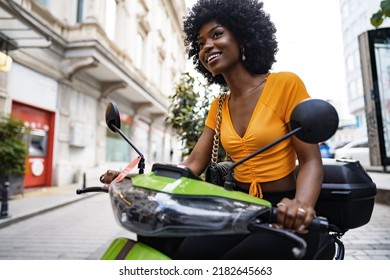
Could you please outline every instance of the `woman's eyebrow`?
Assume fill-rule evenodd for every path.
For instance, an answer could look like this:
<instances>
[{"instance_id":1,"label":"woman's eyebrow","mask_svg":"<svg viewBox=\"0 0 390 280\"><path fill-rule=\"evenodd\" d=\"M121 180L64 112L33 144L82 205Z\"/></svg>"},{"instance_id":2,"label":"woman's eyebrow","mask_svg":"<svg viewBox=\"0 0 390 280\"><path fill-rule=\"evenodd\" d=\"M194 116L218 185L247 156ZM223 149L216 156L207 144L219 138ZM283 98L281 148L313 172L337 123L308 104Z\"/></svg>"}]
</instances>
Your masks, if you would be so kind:
<instances>
[{"instance_id":1,"label":"woman's eyebrow","mask_svg":"<svg viewBox=\"0 0 390 280\"><path fill-rule=\"evenodd\" d=\"M213 27L206 33L208 34L212 33L214 30L220 27L222 27L222 25L217 25ZM203 38L199 35L198 34L197 40L199 41L199 40Z\"/></svg>"}]
</instances>

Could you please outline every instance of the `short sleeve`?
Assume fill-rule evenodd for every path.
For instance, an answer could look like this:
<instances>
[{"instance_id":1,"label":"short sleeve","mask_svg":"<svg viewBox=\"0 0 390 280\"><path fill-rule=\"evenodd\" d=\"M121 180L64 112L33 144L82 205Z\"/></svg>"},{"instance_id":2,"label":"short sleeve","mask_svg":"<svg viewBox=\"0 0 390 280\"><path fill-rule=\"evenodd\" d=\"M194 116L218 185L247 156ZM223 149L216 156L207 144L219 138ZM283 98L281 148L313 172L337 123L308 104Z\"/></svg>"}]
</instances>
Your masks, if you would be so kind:
<instances>
[{"instance_id":1,"label":"short sleeve","mask_svg":"<svg viewBox=\"0 0 390 280\"><path fill-rule=\"evenodd\" d=\"M302 101L310 97L304 84L302 80L297 75L293 74L289 76L290 80L289 82L291 83L289 95L287 100L287 104L285 117L285 121L287 124L290 120L290 117L293 110L296 106L298 104Z\"/></svg>"},{"instance_id":2,"label":"short sleeve","mask_svg":"<svg viewBox=\"0 0 390 280\"><path fill-rule=\"evenodd\" d=\"M302 80L295 73L289 72L279 72L270 74L263 92L262 96L262 100L266 106L270 107L285 123L289 122L291 112L299 102L310 97Z\"/></svg>"},{"instance_id":3,"label":"short sleeve","mask_svg":"<svg viewBox=\"0 0 390 280\"><path fill-rule=\"evenodd\" d=\"M217 120L218 104L218 98L214 99L210 106L210 107L207 118L206 117L205 125L213 130L215 130Z\"/></svg>"}]
</instances>

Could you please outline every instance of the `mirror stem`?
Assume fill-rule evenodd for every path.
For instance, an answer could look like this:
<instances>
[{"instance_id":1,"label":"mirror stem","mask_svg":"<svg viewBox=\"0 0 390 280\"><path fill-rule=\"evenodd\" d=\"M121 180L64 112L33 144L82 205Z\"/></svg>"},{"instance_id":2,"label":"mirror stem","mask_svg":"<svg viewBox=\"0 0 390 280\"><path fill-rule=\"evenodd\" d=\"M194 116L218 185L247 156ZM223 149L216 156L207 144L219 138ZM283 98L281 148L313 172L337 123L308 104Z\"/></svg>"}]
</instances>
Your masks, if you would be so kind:
<instances>
[{"instance_id":1,"label":"mirror stem","mask_svg":"<svg viewBox=\"0 0 390 280\"><path fill-rule=\"evenodd\" d=\"M135 146L125 134L117 127L113 124L110 124L111 127L115 129L115 131L119 133L122 137L137 153L140 157L141 158L138 164L139 174L143 174L144 172L145 164L145 160L144 156Z\"/></svg>"},{"instance_id":2,"label":"mirror stem","mask_svg":"<svg viewBox=\"0 0 390 280\"><path fill-rule=\"evenodd\" d=\"M138 164L139 174L144 174L145 162L145 160L143 156L141 156L141 158Z\"/></svg>"}]
</instances>

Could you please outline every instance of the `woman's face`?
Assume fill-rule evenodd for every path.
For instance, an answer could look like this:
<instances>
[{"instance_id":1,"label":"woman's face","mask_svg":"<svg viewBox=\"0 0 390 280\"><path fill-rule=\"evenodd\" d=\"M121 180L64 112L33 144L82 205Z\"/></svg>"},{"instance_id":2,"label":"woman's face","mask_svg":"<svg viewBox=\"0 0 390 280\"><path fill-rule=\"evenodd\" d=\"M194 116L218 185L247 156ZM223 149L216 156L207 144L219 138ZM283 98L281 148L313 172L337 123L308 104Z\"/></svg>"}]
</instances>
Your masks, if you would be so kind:
<instances>
[{"instance_id":1,"label":"woman's face","mask_svg":"<svg viewBox=\"0 0 390 280\"><path fill-rule=\"evenodd\" d=\"M237 63L241 63L240 56L240 50L238 42L231 31L216 21L213 20L206 23L200 28L198 42L200 49L199 54L199 58L204 67L214 75L223 74L233 68Z\"/></svg>"}]
</instances>

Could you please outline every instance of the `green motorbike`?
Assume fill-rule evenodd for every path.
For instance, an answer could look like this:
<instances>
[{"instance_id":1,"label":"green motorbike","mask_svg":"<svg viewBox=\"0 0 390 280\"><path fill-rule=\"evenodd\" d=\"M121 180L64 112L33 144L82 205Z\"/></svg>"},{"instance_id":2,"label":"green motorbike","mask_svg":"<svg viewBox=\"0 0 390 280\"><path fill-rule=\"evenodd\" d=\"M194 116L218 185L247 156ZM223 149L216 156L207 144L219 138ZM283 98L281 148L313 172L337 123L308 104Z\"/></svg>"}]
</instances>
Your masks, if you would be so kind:
<instances>
[{"instance_id":1,"label":"green motorbike","mask_svg":"<svg viewBox=\"0 0 390 280\"><path fill-rule=\"evenodd\" d=\"M77 190L77 194L92 192L109 192L114 215L119 224L139 237L147 237L134 240L126 238L115 238L100 259L145 260L160 260L173 258L154 243L147 240L160 240L160 243L171 242L168 246L172 251L182 238L198 236L245 235L261 232L271 233L291 243L291 252L296 259L304 258L306 251L306 241L292 232L274 227L276 209L266 200L257 198L231 189L234 167L275 145L293 135L308 143L320 143L330 138L338 128L338 116L336 111L328 102L318 99L307 99L298 104L291 114L290 130L286 135L232 165L228 171L228 177L223 187L208 183L192 173L188 168L178 165L155 163L149 173L144 172L145 160L143 155L120 129L120 113L115 103L109 103L106 110L106 123L111 130L121 135L140 156L125 169L108 185L100 187L89 187ZM341 161L333 159L323 159L324 177L321 193L315 208L317 214L309 228L310 231L320 231L324 237L315 259L343 259L345 250L341 238L348 230L359 227L369 222L373 209L376 186L360 164L355 161ZM135 165L138 165L138 173L129 173Z\"/></svg>"}]
</instances>

